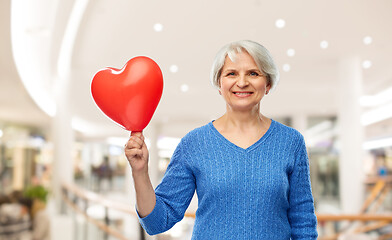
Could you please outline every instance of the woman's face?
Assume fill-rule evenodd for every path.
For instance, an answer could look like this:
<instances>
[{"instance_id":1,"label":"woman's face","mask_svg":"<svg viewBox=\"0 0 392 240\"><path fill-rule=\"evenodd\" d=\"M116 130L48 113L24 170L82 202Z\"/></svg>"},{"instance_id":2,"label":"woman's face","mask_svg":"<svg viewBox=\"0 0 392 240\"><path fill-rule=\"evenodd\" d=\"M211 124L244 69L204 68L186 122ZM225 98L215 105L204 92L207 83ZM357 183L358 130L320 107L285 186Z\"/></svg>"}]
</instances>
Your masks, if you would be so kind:
<instances>
[{"instance_id":1,"label":"woman's face","mask_svg":"<svg viewBox=\"0 0 392 240\"><path fill-rule=\"evenodd\" d=\"M267 78L259 68L252 57L246 52L244 51L236 54L236 58L234 63L229 57L226 57L220 78L220 92L226 102L227 106L233 110L242 111L250 111L258 108L261 100L270 89L270 85L268 83Z\"/></svg>"}]
</instances>

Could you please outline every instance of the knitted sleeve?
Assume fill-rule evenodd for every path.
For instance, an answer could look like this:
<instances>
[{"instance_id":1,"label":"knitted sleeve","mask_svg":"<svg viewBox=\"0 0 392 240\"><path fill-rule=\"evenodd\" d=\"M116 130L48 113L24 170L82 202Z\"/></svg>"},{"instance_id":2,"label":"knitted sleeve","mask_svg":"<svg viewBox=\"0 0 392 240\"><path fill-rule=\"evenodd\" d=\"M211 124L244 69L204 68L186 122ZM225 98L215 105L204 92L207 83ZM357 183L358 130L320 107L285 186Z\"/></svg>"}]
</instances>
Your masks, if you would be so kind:
<instances>
[{"instance_id":1,"label":"knitted sleeve","mask_svg":"<svg viewBox=\"0 0 392 240\"><path fill-rule=\"evenodd\" d=\"M305 143L302 135L300 135L299 145L295 154L295 160L292 172L289 176L290 191L289 192L289 203L290 205L288 213L288 217L291 227L291 239L294 240L306 239L307 240L312 239L316 240L318 235L317 232L317 220L314 211L314 206L310 180L309 161Z\"/></svg>"},{"instance_id":2,"label":"knitted sleeve","mask_svg":"<svg viewBox=\"0 0 392 240\"><path fill-rule=\"evenodd\" d=\"M147 216L143 218L139 217L139 221L148 234L153 235L165 232L175 225L174 224L183 219L185 211L186 211L194 194L195 188L195 178L187 162L187 159L184 153L183 147L183 141L177 147L172 157L161 183L157 187L155 190L156 198L156 204L152 212Z\"/></svg>"}]
</instances>

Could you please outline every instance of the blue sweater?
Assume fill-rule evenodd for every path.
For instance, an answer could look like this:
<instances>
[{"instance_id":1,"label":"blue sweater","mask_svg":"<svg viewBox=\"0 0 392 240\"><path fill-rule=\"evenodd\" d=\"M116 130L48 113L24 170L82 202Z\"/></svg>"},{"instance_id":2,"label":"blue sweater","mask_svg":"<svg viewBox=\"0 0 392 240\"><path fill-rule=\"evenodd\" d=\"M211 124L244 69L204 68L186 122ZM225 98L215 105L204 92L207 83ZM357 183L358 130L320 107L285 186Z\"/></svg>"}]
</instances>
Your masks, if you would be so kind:
<instances>
[{"instance_id":1,"label":"blue sweater","mask_svg":"<svg viewBox=\"0 0 392 240\"><path fill-rule=\"evenodd\" d=\"M181 141L175 151L162 181L155 190L156 196L156 206L148 216L139 219L145 230L152 235L166 231L183 218L185 212L196 190L198 198L198 207L193 231L192 240L239 240L243 239L252 240L259 239L278 240L317 239L317 233L316 228L317 222L315 214L310 182L308 157L303 137L299 132L273 120L268 130L258 141L248 148L244 149L230 142L219 133L211 122L188 133Z\"/></svg>"}]
</instances>

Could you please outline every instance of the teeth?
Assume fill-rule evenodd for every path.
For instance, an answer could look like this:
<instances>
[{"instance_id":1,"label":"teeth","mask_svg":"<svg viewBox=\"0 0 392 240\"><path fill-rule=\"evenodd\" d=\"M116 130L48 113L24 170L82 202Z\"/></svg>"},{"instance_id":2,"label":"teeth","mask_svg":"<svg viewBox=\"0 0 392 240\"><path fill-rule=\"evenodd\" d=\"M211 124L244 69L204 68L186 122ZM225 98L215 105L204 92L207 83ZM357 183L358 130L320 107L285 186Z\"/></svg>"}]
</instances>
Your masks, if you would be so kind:
<instances>
[{"instance_id":1,"label":"teeth","mask_svg":"<svg viewBox=\"0 0 392 240\"><path fill-rule=\"evenodd\" d=\"M239 95L250 95L252 93L241 93L237 92L234 94Z\"/></svg>"}]
</instances>

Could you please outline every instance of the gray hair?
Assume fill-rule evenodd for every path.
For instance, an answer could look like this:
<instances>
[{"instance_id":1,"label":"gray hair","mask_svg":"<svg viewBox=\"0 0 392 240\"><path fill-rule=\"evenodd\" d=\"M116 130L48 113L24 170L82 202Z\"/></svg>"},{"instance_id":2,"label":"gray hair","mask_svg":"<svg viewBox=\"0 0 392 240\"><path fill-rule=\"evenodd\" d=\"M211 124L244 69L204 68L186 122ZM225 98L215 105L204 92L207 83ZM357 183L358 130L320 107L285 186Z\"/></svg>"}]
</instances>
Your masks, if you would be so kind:
<instances>
[{"instance_id":1,"label":"gray hair","mask_svg":"<svg viewBox=\"0 0 392 240\"><path fill-rule=\"evenodd\" d=\"M275 88L279 81L279 71L276 65L273 60L271 55L265 47L260 44L253 41L247 40L243 40L239 41L233 42L226 45L220 49L215 58L211 69L210 78L212 83L215 87L220 88L220 80L222 69L227 55L232 61L235 61L236 54L245 51L252 57L260 70L265 74L270 85L272 90Z\"/></svg>"}]
</instances>

